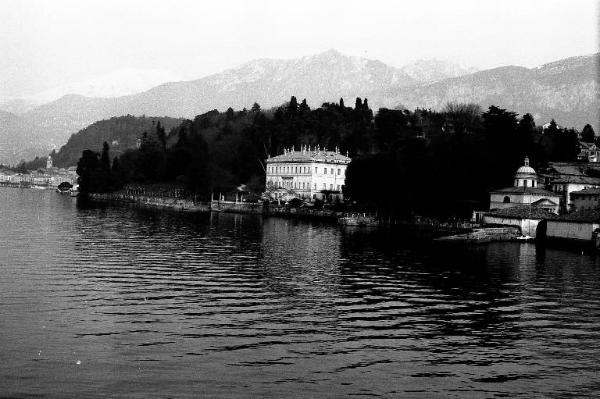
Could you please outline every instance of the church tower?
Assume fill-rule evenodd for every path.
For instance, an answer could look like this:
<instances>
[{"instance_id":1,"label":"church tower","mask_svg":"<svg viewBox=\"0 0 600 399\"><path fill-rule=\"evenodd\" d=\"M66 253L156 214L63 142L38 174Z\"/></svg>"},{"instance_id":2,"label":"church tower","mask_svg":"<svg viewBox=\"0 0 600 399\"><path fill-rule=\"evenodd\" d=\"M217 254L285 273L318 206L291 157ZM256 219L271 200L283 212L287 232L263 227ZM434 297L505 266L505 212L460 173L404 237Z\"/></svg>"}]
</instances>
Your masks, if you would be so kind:
<instances>
[{"instance_id":1,"label":"church tower","mask_svg":"<svg viewBox=\"0 0 600 399\"><path fill-rule=\"evenodd\" d=\"M51 158L50 154L47 159L46 168L47 169L51 169L53 166L52 156Z\"/></svg>"}]
</instances>

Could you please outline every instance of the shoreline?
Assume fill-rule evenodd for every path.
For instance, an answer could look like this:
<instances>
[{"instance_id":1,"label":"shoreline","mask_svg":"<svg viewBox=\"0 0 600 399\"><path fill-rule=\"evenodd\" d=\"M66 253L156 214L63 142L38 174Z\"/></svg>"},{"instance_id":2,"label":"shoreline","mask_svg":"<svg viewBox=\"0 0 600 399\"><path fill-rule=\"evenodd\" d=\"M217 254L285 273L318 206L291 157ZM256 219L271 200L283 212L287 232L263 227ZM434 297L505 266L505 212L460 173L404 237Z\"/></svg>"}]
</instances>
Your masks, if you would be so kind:
<instances>
[{"instance_id":1,"label":"shoreline","mask_svg":"<svg viewBox=\"0 0 600 399\"><path fill-rule=\"evenodd\" d=\"M209 212L260 215L266 217L276 217L303 220L311 220L334 224L339 224L339 219L358 214L357 212L344 212L325 209L296 208L258 203L235 202L229 201L217 201L205 202L173 197L145 195L117 192L113 193L91 193L86 196L88 201L99 203L131 206L135 207L184 212L211 213ZM414 222L405 221L399 222L391 222L379 221L374 225L342 225L346 228L370 228L395 227L413 232L415 236L435 238L457 234L465 234L473 231L473 225L466 223L446 223L418 220Z\"/></svg>"},{"instance_id":2,"label":"shoreline","mask_svg":"<svg viewBox=\"0 0 600 399\"><path fill-rule=\"evenodd\" d=\"M319 210L292 208L287 208L279 206L271 206L260 203L254 203L223 201L196 201L189 199L159 196L137 195L122 193L89 193L86 199L92 202L131 206L185 212L211 213L209 212L244 214L315 220L337 223L338 218L343 216L345 213L329 210Z\"/></svg>"}]
</instances>

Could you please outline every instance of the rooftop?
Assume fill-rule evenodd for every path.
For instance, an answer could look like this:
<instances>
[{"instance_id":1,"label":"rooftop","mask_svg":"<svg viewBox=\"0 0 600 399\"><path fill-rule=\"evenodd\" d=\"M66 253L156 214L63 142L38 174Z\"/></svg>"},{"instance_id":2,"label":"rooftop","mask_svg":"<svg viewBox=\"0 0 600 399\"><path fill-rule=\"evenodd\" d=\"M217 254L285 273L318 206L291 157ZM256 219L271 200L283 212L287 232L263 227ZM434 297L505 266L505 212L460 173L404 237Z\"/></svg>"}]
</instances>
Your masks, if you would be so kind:
<instances>
[{"instance_id":1,"label":"rooftop","mask_svg":"<svg viewBox=\"0 0 600 399\"><path fill-rule=\"evenodd\" d=\"M320 147L314 148L303 146L300 150L290 149L285 149L283 154L267 159L267 163L307 162L323 162L345 164L350 163L351 158L340 153L338 149L331 151L320 149Z\"/></svg>"},{"instance_id":2,"label":"rooftop","mask_svg":"<svg viewBox=\"0 0 600 399\"><path fill-rule=\"evenodd\" d=\"M596 222L596 223L600 222L600 210L582 210L562 215L554 215L549 219L555 220L559 220L577 222Z\"/></svg>"},{"instance_id":3,"label":"rooftop","mask_svg":"<svg viewBox=\"0 0 600 399\"><path fill-rule=\"evenodd\" d=\"M552 173L552 172L563 175L567 175L584 176L585 174L586 165L579 163L555 162L550 162L548 165L548 172Z\"/></svg>"},{"instance_id":4,"label":"rooftop","mask_svg":"<svg viewBox=\"0 0 600 399\"><path fill-rule=\"evenodd\" d=\"M581 175L578 176L574 175L563 175L551 181L551 184L562 184L566 183L577 184L585 184L600 185L600 178L596 177Z\"/></svg>"},{"instance_id":5,"label":"rooftop","mask_svg":"<svg viewBox=\"0 0 600 399\"><path fill-rule=\"evenodd\" d=\"M576 196L595 195L600 195L600 188L587 188L582 190L576 191L574 191L569 194L572 196Z\"/></svg>"},{"instance_id":6,"label":"rooftop","mask_svg":"<svg viewBox=\"0 0 600 399\"><path fill-rule=\"evenodd\" d=\"M524 194L531 194L547 196L552 197L559 197L559 194L541 188L535 187L528 187L520 186L518 187L509 187L496 190L493 190L489 193L501 193Z\"/></svg>"},{"instance_id":7,"label":"rooftop","mask_svg":"<svg viewBox=\"0 0 600 399\"><path fill-rule=\"evenodd\" d=\"M547 219L552 217L556 215L544 209L533 206L528 206L525 205L521 206L516 206L497 210L486 213L492 216L498 216L512 218L519 218L542 219Z\"/></svg>"}]
</instances>

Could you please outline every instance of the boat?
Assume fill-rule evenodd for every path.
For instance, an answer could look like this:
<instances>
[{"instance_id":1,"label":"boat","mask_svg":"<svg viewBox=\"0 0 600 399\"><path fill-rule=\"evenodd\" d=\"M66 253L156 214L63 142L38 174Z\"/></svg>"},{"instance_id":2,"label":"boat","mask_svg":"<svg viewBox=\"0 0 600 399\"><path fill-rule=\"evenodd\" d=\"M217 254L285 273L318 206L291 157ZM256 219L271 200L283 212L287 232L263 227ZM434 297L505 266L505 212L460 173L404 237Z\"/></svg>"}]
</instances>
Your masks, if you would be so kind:
<instances>
[{"instance_id":1,"label":"boat","mask_svg":"<svg viewBox=\"0 0 600 399\"><path fill-rule=\"evenodd\" d=\"M381 223L377 218L372 216L368 216L365 214L354 214L352 215L338 218L338 224L345 226L377 226Z\"/></svg>"},{"instance_id":2,"label":"boat","mask_svg":"<svg viewBox=\"0 0 600 399\"><path fill-rule=\"evenodd\" d=\"M530 241L534 240L534 238L528 235L523 235L516 237L517 240L522 241Z\"/></svg>"},{"instance_id":3,"label":"boat","mask_svg":"<svg viewBox=\"0 0 600 399\"><path fill-rule=\"evenodd\" d=\"M79 191L78 187L80 186L76 185L73 185L69 190L70 196L73 197L77 197L79 195Z\"/></svg>"}]
</instances>

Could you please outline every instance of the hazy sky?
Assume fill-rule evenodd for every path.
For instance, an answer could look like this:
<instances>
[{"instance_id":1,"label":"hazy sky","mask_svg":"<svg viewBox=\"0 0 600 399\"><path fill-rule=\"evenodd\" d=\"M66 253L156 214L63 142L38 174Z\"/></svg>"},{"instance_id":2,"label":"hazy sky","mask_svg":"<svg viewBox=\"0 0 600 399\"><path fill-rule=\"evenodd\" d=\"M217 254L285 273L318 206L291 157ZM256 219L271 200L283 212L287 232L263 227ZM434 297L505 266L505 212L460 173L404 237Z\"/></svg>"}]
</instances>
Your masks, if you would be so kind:
<instances>
[{"instance_id":1,"label":"hazy sky","mask_svg":"<svg viewBox=\"0 0 600 399\"><path fill-rule=\"evenodd\" d=\"M379 1L375 0L311 1L253 0L249 1L115 0L86 1L48 0L0 0L0 98L26 96L61 85L85 80L126 68L166 70L183 79L194 79L235 66L255 58L294 58L335 48L343 53L377 59L396 67L421 58L438 58L484 68L510 64L534 66L565 57L598 52L598 0L443 0Z\"/></svg>"}]
</instances>

